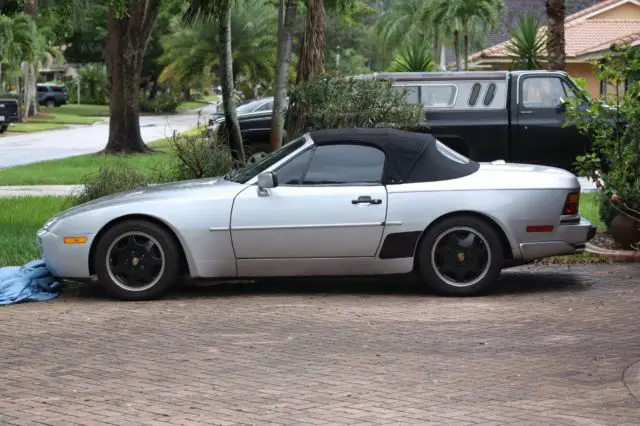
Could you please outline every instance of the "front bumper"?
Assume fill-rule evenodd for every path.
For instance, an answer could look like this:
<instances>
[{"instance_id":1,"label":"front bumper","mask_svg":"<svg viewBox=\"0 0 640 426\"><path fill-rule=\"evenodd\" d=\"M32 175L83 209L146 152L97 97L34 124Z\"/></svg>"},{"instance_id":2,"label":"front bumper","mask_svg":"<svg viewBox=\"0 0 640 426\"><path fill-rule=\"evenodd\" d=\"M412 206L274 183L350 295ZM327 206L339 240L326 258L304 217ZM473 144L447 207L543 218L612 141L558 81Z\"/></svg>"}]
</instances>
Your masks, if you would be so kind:
<instances>
[{"instance_id":1,"label":"front bumper","mask_svg":"<svg viewBox=\"0 0 640 426\"><path fill-rule=\"evenodd\" d=\"M546 257L564 255L569 255L578 253L585 248L585 244L595 236L597 228L586 219L581 217L579 223L562 225L558 226L553 235L553 239L542 241L526 242L519 244L523 261L530 261Z\"/></svg>"},{"instance_id":2,"label":"front bumper","mask_svg":"<svg viewBox=\"0 0 640 426\"><path fill-rule=\"evenodd\" d=\"M40 229L37 233L36 240L42 259L45 263L51 275L60 278L90 278L89 263L89 256L94 234L84 234L87 238L86 242L82 244L65 244L63 237L44 229Z\"/></svg>"}]
</instances>

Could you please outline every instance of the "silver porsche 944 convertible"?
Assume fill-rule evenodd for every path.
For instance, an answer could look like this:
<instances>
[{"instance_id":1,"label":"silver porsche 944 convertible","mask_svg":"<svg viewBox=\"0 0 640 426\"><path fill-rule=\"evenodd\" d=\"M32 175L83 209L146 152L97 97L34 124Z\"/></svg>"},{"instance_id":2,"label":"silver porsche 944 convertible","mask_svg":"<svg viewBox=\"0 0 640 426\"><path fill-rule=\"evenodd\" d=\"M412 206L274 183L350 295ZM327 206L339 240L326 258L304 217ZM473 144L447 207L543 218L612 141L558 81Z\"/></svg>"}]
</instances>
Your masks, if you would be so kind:
<instances>
[{"instance_id":1,"label":"silver porsche 944 convertible","mask_svg":"<svg viewBox=\"0 0 640 426\"><path fill-rule=\"evenodd\" d=\"M470 295L479 293L495 282L504 268L551 256L577 253L595 235L595 227L579 215L580 186L576 176L562 169L534 165L495 163L477 163L457 153L429 135L389 129L330 129L305 134L251 165L218 178L158 185L109 196L73 208L48 221L37 235L43 258L54 276L71 279L95 278L115 297L126 300L152 299L164 295L182 274L194 278L221 279L254 279L259 277L340 276L414 273L439 294Z\"/></svg>"}]
</instances>

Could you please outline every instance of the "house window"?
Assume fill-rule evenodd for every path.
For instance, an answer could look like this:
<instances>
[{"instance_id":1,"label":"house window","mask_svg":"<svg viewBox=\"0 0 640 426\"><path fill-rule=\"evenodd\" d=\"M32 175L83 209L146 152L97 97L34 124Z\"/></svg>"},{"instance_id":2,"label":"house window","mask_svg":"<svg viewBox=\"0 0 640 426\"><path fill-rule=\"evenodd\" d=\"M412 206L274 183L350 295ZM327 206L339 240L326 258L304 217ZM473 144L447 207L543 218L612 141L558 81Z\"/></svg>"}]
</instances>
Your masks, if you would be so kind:
<instances>
[{"instance_id":1,"label":"house window","mask_svg":"<svg viewBox=\"0 0 640 426\"><path fill-rule=\"evenodd\" d=\"M606 96L608 82L607 78L603 78L605 79L600 80L600 96L602 97Z\"/></svg>"}]
</instances>

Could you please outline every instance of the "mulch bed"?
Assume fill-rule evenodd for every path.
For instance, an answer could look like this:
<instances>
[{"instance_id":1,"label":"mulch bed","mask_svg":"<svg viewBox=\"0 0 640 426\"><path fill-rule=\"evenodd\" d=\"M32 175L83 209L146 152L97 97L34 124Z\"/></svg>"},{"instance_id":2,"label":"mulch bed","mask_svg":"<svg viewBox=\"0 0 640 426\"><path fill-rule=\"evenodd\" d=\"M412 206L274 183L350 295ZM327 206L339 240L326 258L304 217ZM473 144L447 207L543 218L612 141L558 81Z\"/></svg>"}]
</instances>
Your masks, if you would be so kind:
<instances>
[{"instance_id":1,"label":"mulch bed","mask_svg":"<svg viewBox=\"0 0 640 426\"><path fill-rule=\"evenodd\" d=\"M594 238L588 242L595 246L611 250L622 250L622 247L617 243L615 241L612 236L608 233L604 232L598 232Z\"/></svg>"}]
</instances>

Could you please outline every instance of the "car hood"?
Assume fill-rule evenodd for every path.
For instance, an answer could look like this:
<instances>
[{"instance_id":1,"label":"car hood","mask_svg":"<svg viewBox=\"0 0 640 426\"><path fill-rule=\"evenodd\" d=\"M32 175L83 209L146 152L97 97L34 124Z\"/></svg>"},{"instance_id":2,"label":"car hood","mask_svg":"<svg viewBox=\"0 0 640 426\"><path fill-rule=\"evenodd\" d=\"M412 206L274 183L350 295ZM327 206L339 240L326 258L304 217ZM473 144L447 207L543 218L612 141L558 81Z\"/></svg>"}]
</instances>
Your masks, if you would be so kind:
<instances>
[{"instance_id":1,"label":"car hood","mask_svg":"<svg viewBox=\"0 0 640 426\"><path fill-rule=\"evenodd\" d=\"M72 208L58 215L55 219L61 219L84 212L114 206L142 202L191 197L197 198L201 196L205 196L213 198L224 196L227 192L231 197L241 189L242 185L219 177L212 178L175 182L149 186L118 193L96 199Z\"/></svg>"}]
</instances>

